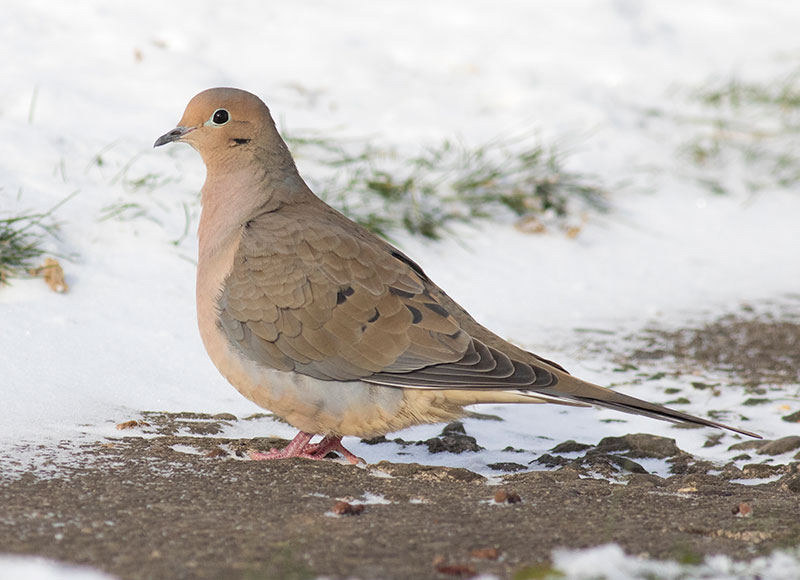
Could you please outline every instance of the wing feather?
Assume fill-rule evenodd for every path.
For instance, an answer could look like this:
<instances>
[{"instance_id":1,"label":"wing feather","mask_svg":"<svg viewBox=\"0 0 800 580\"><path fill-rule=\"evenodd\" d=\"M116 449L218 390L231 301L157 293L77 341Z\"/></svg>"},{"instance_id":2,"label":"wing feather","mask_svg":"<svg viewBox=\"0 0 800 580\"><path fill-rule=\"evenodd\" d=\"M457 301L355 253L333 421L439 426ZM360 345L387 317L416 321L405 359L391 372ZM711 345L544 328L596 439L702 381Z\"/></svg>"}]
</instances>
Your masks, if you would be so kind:
<instances>
[{"instance_id":1,"label":"wing feather","mask_svg":"<svg viewBox=\"0 0 800 580\"><path fill-rule=\"evenodd\" d=\"M522 388L539 383L554 384L555 378L549 372L515 360L469 335L453 312L453 308L415 263L380 240L329 215L324 221L288 208L281 212L267 213L247 223L230 274L226 278L218 304L221 324L232 343L256 363L282 370L292 370L326 380L360 380L389 386L423 388Z\"/></svg>"}]
</instances>

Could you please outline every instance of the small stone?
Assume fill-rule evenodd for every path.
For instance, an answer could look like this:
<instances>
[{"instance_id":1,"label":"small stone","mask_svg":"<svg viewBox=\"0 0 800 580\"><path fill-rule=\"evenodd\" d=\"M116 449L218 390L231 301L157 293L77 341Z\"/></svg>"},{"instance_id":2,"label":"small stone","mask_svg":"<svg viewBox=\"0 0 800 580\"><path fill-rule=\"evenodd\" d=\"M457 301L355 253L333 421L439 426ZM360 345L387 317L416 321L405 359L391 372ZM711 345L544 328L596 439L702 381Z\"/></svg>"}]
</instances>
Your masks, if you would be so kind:
<instances>
[{"instance_id":1,"label":"small stone","mask_svg":"<svg viewBox=\"0 0 800 580\"><path fill-rule=\"evenodd\" d=\"M510 491L503 488L497 490L494 496L495 503L506 503L510 504L519 503L522 501L520 496L516 492Z\"/></svg>"},{"instance_id":2,"label":"small stone","mask_svg":"<svg viewBox=\"0 0 800 580\"><path fill-rule=\"evenodd\" d=\"M448 452L458 454L466 451L475 452L483 450L474 437L462 434L454 433L432 438L423 443L427 446L430 453Z\"/></svg>"},{"instance_id":3,"label":"small stone","mask_svg":"<svg viewBox=\"0 0 800 580\"><path fill-rule=\"evenodd\" d=\"M579 443L573 440L567 440L557 445L551 449L551 453L572 453L584 451L592 446L587 444Z\"/></svg>"},{"instance_id":4,"label":"small stone","mask_svg":"<svg viewBox=\"0 0 800 580\"><path fill-rule=\"evenodd\" d=\"M790 452L800 448L800 436L795 435L793 436L788 436L769 442L758 448L757 454L761 455L770 455L772 456Z\"/></svg>"},{"instance_id":5,"label":"small stone","mask_svg":"<svg viewBox=\"0 0 800 580\"><path fill-rule=\"evenodd\" d=\"M458 421L454 421L444 426L442 430L441 435L455 434L459 434L466 435L466 431L464 426L462 422Z\"/></svg>"},{"instance_id":6,"label":"small stone","mask_svg":"<svg viewBox=\"0 0 800 580\"><path fill-rule=\"evenodd\" d=\"M648 474L647 470L642 466L638 463L626 457L609 455L609 456L622 470L637 474Z\"/></svg>"},{"instance_id":7,"label":"small stone","mask_svg":"<svg viewBox=\"0 0 800 580\"><path fill-rule=\"evenodd\" d=\"M796 423L800 422L800 411L796 412L782 417L783 422L784 421Z\"/></svg>"},{"instance_id":8,"label":"small stone","mask_svg":"<svg viewBox=\"0 0 800 580\"><path fill-rule=\"evenodd\" d=\"M362 439L361 442L368 445L373 445L385 443L389 442L385 435L381 435L368 439Z\"/></svg>"},{"instance_id":9,"label":"small stone","mask_svg":"<svg viewBox=\"0 0 800 580\"><path fill-rule=\"evenodd\" d=\"M429 452L434 453L447 452L459 454L466 451L476 452L485 449L479 445L474 437L466 435L466 431L462 422L456 421L445 426L439 436L429 439L423 443L428 446Z\"/></svg>"},{"instance_id":10,"label":"small stone","mask_svg":"<svg viewBox=\"0 0 800 580\"><path fill-rule=\"evenodd\" d=\"M568 464L570 460L559 456L555 456L545 453L534 460L530 463L537 463L544 466L549 468L561 466Z\"/></svg>"},{"instance_id":11,"label":"small stone","mask_svg":"<svg viewBox=\"0 0 800 580\"><path fill-rule=\"evenodd\" d=\"M510 462L498 462L496 463L488 464L488 468L498 471L511 472L522 471L527 469L527 467L518 463Z\"/></svg>"},{"instance_id":12,"label":"small stone","mask_svg":"<svg viewBox=\"0 0 800 580\"><path fill-rule=\"evenodd\" d=\"M358 515L362 514L365 510L365 506L362 504L351 504L347 502L343 501L339 501L331 508L331 512L337 515Z\"/></svg>"},{"instance_id":13,"label":"small stone","mask_svg":"<svg viewBox=\"0 0 800 580\"><path fill-rule=\"evenodd\" d=\"M741 502L732 509L733 514L738 517L750 517L752 514L752 508L749 503L745 502Z\"/></svg>"},{"instance_id":14,"label":"small stone","mask_svg":"<svg viewBox=\"0 0 800 580\"><path fill-rule=\"evenodd\" d=\"M728 447L728 450L749 450L758 449L764 445L772 441L766 440L749 440L738 443L732 445Z\"/></svg>"},{"instance_id":15,"label":"small stone","mask_svg":"<svg viewBox=\"0 0 800 580\"><path fill-rule=\"evenodd\" d=\"M638 433L617 437L605 437L597 444L597 450L605 452L624 452L623 455L633 458L657 458L661 459L675 456L681 453L674 439L647 434Z\"/></svg>"}]
</instances>

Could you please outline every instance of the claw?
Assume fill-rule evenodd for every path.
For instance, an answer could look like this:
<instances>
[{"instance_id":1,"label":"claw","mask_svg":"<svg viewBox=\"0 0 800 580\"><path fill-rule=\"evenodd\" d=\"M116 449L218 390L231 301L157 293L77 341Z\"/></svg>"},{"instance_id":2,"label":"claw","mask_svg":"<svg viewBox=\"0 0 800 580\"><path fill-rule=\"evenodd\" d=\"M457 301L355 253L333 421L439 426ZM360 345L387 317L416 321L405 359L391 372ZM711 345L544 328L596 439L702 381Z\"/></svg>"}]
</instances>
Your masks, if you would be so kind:
<instances>
[{"instance_id":1,"label":"claw","mask_svg":"<svg viewBox=\"0 0 800 580\"><path fill-rule=\"evenodd\" d=\"M328 453L333 452L339 453L352 464L366 463L364 459L358 457L344 447L341 442L342 437L325 436L319 443L311 446L315 448L312 453L314 454L314 459L323 459Z\"/></svg>"},{"instance_id":2,"label":"claw","mask_svg":"<svg viewBox=\"0 0 800 580\"><path fill-rule=\"evenodd\" d=\"M363 459L356 456L344 447L341 442L342 436L325 436L319 443L309 444L313 434L301 431L295 437L284 449L273 449L266 453L251 450L248 454L252 460L270 460L297 457L318 460L324 459L328 453L333 452L339 453L352 464L366 463Z\"/></svg>"}]
</instances>

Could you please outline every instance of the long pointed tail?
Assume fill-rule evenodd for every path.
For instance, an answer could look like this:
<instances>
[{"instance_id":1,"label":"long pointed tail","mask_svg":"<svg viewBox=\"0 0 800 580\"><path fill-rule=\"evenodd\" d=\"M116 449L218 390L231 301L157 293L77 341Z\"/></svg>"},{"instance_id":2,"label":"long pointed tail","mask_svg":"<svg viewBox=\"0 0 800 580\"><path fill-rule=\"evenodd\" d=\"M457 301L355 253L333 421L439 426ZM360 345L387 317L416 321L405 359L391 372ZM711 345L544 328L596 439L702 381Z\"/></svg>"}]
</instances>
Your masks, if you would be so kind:
<instances>
[{"instance_id":1,"label":"long pointed tail","mask_svg":"<svg viewBox=\"0 0 800 580\"><path fill-rule=\"evenodd\" d=\"M652 403L583 381L565 373L557 372L558 383L552 387L547 387L536 390L545 394L634 414L642 415L665 421L689 423L723 429L760 439L762 436L752 432L688 414Z\"/></svg>"}]
</instances>

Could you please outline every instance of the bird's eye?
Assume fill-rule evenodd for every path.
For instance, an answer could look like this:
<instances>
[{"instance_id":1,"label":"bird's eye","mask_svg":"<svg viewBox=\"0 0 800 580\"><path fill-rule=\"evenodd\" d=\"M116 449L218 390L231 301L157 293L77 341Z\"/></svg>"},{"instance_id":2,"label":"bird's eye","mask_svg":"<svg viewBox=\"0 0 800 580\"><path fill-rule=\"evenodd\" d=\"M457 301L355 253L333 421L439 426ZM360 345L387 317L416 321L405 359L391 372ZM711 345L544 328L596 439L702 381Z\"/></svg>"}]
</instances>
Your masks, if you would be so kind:
<instances>
[{"instance_id":1,"label":"bird's eye","mask_svg":"<svg viewBox=\"0 0 800 580\"><path fill-rule=\"evenodd\" d=\"M227 110L223 109L218 109L212 114L211 120L214 125L222 125L226 124L229 120L230 116Z\"/></svg>"}]
</instances>

